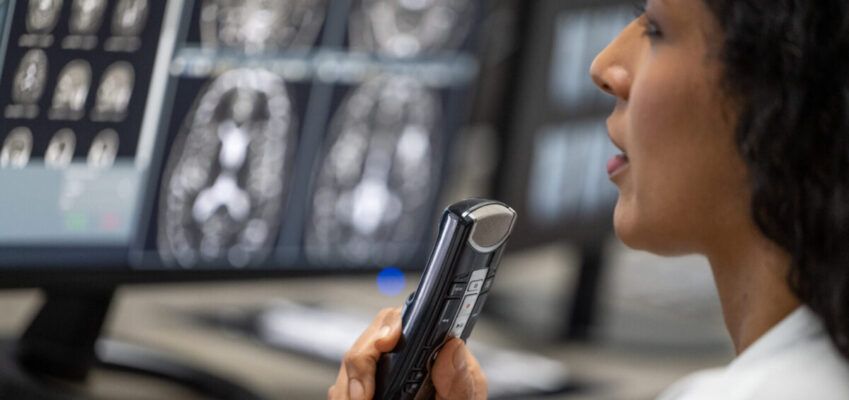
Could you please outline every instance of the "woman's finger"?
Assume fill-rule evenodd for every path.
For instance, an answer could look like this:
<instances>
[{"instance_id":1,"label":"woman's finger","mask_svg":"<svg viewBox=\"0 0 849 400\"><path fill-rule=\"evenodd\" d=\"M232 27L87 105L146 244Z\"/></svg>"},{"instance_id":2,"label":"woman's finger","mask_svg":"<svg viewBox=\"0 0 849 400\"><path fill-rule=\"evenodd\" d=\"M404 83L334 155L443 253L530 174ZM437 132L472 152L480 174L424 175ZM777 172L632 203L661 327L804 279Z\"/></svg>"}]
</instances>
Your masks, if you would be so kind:
<instances>
[{"instance_id":1,"label":"woman's finger","mask_svg":"<svg viewBox=\"0 0 849 400\"><path fill-rule=\"evenodd\" d=\"M348 380L344 365L340 369L335 382L328 390L328 400L348 400Z\"/></svg>"},{"instance_id":2,"label":"woman's finger","mask_svg":"<svg viewBox=\"0 0 849 400\"><path fill-rule=\"evenodd\" d=\"M352 400L363 400L370 399L374 396L375 386L375 376L377 363L382 353L390 351L394 348L401 336L401 320L399 308L383 309L371 324L345 355L342 368L346 371L348 398Z\"/></svg>"},{"instance_id":3,"label":"woman's finger","mask_svg":"<svg viewBox=\"0 0 849 400\"><path fill-rule=\"evenodd\" d=\"M432 379L437 392L437 399L443 400L486 400L487 386L485 377L477 361L467 349L462 340L455 338L447 342L439 353L432 369Z\"/></svg>"}]
</instances>

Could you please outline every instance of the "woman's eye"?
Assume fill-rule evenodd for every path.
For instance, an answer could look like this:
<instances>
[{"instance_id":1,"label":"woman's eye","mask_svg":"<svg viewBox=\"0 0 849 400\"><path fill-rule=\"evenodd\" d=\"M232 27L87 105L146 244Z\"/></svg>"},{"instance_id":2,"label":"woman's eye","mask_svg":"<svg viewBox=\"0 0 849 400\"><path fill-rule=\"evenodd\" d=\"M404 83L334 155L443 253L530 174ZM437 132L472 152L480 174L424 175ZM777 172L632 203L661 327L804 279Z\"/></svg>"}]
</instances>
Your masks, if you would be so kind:
<instances>
[{"instance_id":1,"label":"woman's eye","mask_svg":"<svg viewBox=\"0 0 849 400\"><path fill-rule=\"evenodd\" d=\"M662 33L660 29L656 23L647 17L648 16L642 15L643 25L643 30L644 30L643 34L651 39L654 39L662 37Z\"/></svg>"},{"instance_id":2,"label":"woman's eye","mask_svg":"<svg viewBox=\"0 0 849 400\"><path fill-rule=\"evenodd\" d=\"M643 26L643 34L651 39L655 39L661 37L662 35L657 23L650 18L647 14L647 0L637 1L633 2L635 18L639 20Z\"/></svg>"}]
</instances>

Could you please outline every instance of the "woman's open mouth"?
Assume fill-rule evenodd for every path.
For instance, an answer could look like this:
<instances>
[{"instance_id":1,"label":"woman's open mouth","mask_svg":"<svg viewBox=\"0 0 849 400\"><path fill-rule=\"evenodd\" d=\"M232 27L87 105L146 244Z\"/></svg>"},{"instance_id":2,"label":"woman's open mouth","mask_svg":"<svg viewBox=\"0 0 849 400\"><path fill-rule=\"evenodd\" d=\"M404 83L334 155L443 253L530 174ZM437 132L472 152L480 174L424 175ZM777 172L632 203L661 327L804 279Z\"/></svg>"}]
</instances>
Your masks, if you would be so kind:
<instances>
[{"instance_id":1,"label":"woman's open mouth","mask_svg":"<svg viewBox=\"0 0 849 400\"><path fill-rule=\"evenodd\" d=\"M627 155L623 153L616 155L609 160L607 164L607 171L610 178L611 178L620 172L628 166L629 162Z\"/></svg>"}]
</instances>

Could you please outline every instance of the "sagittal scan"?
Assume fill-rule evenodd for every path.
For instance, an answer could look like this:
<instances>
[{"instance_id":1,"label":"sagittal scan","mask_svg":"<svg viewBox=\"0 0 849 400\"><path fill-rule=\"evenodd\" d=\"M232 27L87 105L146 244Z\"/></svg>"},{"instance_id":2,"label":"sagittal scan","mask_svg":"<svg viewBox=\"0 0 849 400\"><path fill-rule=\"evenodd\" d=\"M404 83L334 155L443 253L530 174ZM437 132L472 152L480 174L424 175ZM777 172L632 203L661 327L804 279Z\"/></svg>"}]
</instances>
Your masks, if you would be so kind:
<instances>
[{"instance_id":1,"label":"sagittal scan","mask_svg":"<svg viewBox=\"0 0 849 400\"><path fill-rule=\"evenodd\" d=\"M402 246L419 241L426 227L430 202L438 184L438 155L441 109L438 94L409 78L382 77L367 82L353 91L336 111L331 123L330 141L316 180L304 246L310 259L323 264L337 262L386 264L400 261L410 249Z\"/></svg>"},{"instance_id":2,"label":"sagittal scan","mask_svg":"<svg viewBox=\"0 0 849 400\"><path fill-rule=\"evenodd\" d=\"M42 50L34 49L26 53L22 59L15 74L13 86L12 98L15 103L24 104L37 104L42 95L45 87L48 69L48 62L46 54Z\"/></svg>"},{"instance_id":3,"label":"sagittal scan","mask_svg":"<svg viewBox=\"0 0 849 400\"><path fill-rule=\"evenodd\" d=\"M39 34L48 34L53 30L57 22L63 4L63 0L29 0L27 11L26 24L28 32Z\"/></svg>"},{"instance_id":4,"label":"sagittal scan","mask_svg":"<svg viewBox=\"0 0 849 400\"><path fill-rule=\"evenodd\" d=\"M121 115L125 113L129 104L132 95L135 78L135 74L131 63L123 62L117 62L109 66L104 73L98 88L94 111L98 115Z\"/></svg>"},{"instance_id":5,"label":"sagittal scan","mask_svg":"<svg viewBox=\"0 0 849 400\"><path fill-rule=\"evenodd\" d=\"M74 155L76 144L76 137L73 131L67 128L63 128L56 132L51 139L48 145L44 158L45 166L49 168L54 168L58 169L68 166L71 162Z\"/></svg>"},{"instance_id":6,"label":"sagittal scan","mask_svg":"<svg viewBox=\"0 0 849 400\"><path fill-rule=\"evenodd\" d=\"M112 166L117 156L120 143L119 137L116 131L112 129L106 129L98 133L93 141L88 153L87 162L90 167L97 168L108 168Z\"/></svg>"},{"instance_id":7,"label":"sagittal scan","mask_svg":"<svg viewBox=\"0 0 849 400\"><path fill-rule=\"evenodd\" d=\"M161 255L165 261L187 268L206 263L222 263L235 267L242 267L264 260L276 237L290 174L287 168L295 143L295 119L290 98L283 80L278 76L263 70L237 69L225 73L214 80L197 100L193 111L188 117L172 148L161 185L158 242Z\"/></svg>"},{"instance_id":8,"label":"sagittal scan","mask_svg":"<svg viewBox=\"0 0 849 400\"><path fill-rule=\"evenodd\" d=\"M91 69L87 61L81 60L74 60L64 67L60 73L52 101L52 108L59 111L64 115L78 114L82 112L85 106L91 83Z\"/></svg>"},{"instance_id":9,"label":"sagittal scan","mask_svg":"<svg viewBox=\"0 0 849 400\"><path fill-rule=\"evenodd\" d=\"M69 30L72 34L83 35L95 35L100 27L103 15L107 4L106 0L74 0L72 4L71 14L69 22Z\"/></svg>"},{"instance_id":10,"label":"sagittal scan","mask_svg":"<svg viewBox=\"0 0 849 400\"><path fill-rule=\"evenodd\" d=\"M349 36L352 49L360 51L373 52L394 57L411 57L431 52L457 49L463 42L470 29L468 21L473 20L472 15L476 10L476 2L472 0L361 0L354 3L355 7L350 17Z\"/></svg>"},{"instance_id":11,"label":"sagittal scan","mask_svg":"<svg viewBox=\"0 0 849 400\"><path fill-rule=\"evenodd\" d=\"M120 0L115 9L112 20L112 33L117 36L138 36L143 30L147 20L149 9L148 0Z\"/></svg>"},{"instance_id":12,"label":"sagittal scan","mask_svg":"<svg viewBox=\"0 0 849 400\"><path fill-rule=\"evenodd\" d=\"M26 167L29 162L32 151L33 141L32 131L25 127L19 127L12 130L3 142L0 151L0 168L8 168L17 169Z\"/></svg>"},{"instance_id":13,"label":"sagittal scan","mask_svg":"<svg viewBox=\"0 0 849 400\"><path fill-rule=\"evenodd\" d=\"M273 52L289 48L304 48L314 45L324 21L328 0L204 0L202 9L200 27L202 44L206 47L237 49L248 53Z\"/></svg>"}]
</instances>

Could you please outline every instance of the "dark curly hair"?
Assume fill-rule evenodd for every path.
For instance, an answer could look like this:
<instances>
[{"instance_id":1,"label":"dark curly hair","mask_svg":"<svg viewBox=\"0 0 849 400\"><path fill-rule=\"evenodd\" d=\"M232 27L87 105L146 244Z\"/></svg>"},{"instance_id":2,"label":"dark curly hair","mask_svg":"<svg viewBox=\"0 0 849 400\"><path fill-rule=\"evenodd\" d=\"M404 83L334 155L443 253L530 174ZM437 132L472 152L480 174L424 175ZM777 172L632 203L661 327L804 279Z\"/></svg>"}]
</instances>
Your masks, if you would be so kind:
<instances>
[{"instance_id":1,"label":"dark curly hair","mask_svg":"<svg viewBox=\"0 0 849 400\"><path fill-rule=\"evenodd\" d=\"M741 106L736 128L736 142L749 170L752 193L751 209L754 220L765 235L791 254L792 262L788 281L795 294L821 318L832 340L843 355L849 359L849 0L703 0L715 16L724 32L719 54L724 70L724 86Z\"/></svg>"}]
</instances>

